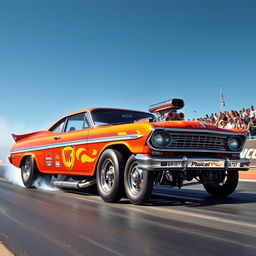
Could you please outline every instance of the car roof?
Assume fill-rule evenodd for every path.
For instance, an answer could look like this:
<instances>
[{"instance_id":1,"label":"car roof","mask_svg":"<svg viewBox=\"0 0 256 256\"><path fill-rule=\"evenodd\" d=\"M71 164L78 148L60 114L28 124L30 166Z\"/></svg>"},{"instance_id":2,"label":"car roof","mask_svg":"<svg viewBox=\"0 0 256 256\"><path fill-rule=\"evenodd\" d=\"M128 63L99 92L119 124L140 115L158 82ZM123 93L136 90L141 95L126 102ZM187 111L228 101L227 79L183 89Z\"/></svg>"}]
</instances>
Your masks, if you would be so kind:
<instances>
[{"instance_id":1,"label":"car roof","mask_svg":"<svg viewBox=\"0 0 256 256\"><path fill-rule=\"evenodd\" d=\"M48 130L55 126L58 123L63 119L67 118L67 117L82 113L86 112L90 112L94 110L103 109L116 110L133 111L138 112L151 114L151 113L144 111L135 110L131 109L114 108L104 107L92 107L94 108L89 108L83 109L73 112L70 113L63 116L51 125L48 129Z\"/></svg>"},{"instance_id":2,"label":"car roof","mask_svg":"<svg viewBox=\"0 0 256 256\"><path fill-rule=\"evenodd\" d=\"M132 111L144 113L146 113L150 114L149 112L137 110L131 109L116 108L104 107L94 107L92 108L88 108L80 110L73 112L70 113L66 115L61 118L62 119L66 117L67 117L81 113L86 112L91 112L93 110L102 109L117 110Z\"/></svg>"}]
</instances>

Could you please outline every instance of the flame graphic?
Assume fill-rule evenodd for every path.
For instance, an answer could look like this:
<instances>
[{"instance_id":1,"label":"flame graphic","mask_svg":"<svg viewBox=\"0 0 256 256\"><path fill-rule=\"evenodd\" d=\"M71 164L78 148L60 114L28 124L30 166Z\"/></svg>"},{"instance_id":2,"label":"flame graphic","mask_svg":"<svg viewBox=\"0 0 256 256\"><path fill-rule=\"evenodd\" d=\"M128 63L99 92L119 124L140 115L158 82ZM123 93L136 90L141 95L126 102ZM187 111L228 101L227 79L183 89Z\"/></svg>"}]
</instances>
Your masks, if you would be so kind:
<instances>
[{"instance_id":1,"label":"flame graphic","mask_svg":"<svg viewBox=\"0 0 256 256\"><path fill-rule=\"evenodd\" d=\"M88 153L85 153L88 151L84 148L79 148L76 152L76 156L77 160L81 161L82 163L89 162L94 162L96 159L96 157L92 157L97 155L97 150L95 149L94 148L90 155L90 157Z\"/></svg>"},{"instance_id":2,"label":"flame graphic","mask_svg":"<svg viewBox=\"0 0 256 256\"><path fill-rule=\"evenodd\" d=\"M213 162L211 162L211 166L221 167L223 165L221 163Z\"/></svg>"}]
</instances>

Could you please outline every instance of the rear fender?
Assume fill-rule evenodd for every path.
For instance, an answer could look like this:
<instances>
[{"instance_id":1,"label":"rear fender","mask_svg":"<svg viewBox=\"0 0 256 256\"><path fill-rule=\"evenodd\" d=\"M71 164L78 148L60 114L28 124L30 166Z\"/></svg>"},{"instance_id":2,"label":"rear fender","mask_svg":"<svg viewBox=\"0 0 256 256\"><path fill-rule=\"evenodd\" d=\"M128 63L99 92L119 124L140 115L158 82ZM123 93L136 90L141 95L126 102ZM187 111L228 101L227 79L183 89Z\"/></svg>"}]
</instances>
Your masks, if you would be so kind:
<instances>
[{"instance_id":1,"label":"rear fender","mask_svg":"<svg viewBox=\"0 0 256 256\"><path fill-rule=\"evenodd\" d=\"M31 156L34 158L34 159L36 163L36 157L34 153L26 153L22 156L19 166L21 168L26 158L26 157Z\"/></svg>"}]
</instances>

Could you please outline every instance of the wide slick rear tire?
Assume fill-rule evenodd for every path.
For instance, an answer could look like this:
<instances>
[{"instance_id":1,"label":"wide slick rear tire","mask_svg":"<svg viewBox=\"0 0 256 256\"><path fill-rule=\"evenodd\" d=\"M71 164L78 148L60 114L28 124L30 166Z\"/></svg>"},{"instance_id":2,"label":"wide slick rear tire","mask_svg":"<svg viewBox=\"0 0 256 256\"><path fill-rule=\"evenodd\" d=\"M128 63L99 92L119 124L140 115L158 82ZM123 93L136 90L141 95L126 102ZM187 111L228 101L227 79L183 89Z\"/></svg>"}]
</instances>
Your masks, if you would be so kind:
<instances>
[{"instance_id":1,"label":"wide slick rear tire","mask_svg":"<svg viewBox=\"0 0 256 256\"><path fill-rule=\"evenodd\" d=\"M21 175L24 186L28 188L32 188L35 181L38 178L39 174L38 170L36 166L35 160L34 160L33 156L27 156L23 162L21 166Z\"/></svg>"},{"instance_id":2,"label":"wide slick rear tire","mask_svg":"<svg viewBox=\"0 0 256 256\"><path fill-rule=\"evenodd\" d=\"M50 174L46 174L40 173L37 167L35 160L33 156L27 156L24 160L21 166L21 176L23 183L26 188L34 188L38 186L47 185L49 185L51 181L52 177L52 175Z\"/></svg>"},{"instance_id":3,"label":"wide slick rear tire","mask_svg":"<svg viewBox=\"0 0 256 256\"><path fill-rule=\"evenodd\" d=\"M111 202L109 203L117 202L123 197L124 191L123 185L123 181L125 162L123 155L118 151L114 149L106 149L102 154L97 165L96 176L96 180L98 191L102 199L106 202Z\"/></svg>"},{"instance_id":4,"label":"wide slick rear tire","mask_svg":"<svg viewBox=\"0 0 256 256\"><path fill-rule=\"evenodd\" d=\"M239 178L239 175L237 170L230 170L232 171L227 171L225 172L223 182L219 183L209 183L203 184L204 187L207 192L211 195L216 198L225 198L234 192L237 186Z\"/></svg>"},{"instance_id":5,"label":"wide slick rear tire","mask_svg":"<svg viewBox=\"0 0 256 256\"><path fill-rule=\"evenodd\" d=\"M134 204L139 205L143 204L148 201L152 193L154 178L154 173L149 171L144 171L139 169L134 155L131 155L126 164L124 176L124 186L126 195L130 202Z\"/></svg>"}]
</instances>

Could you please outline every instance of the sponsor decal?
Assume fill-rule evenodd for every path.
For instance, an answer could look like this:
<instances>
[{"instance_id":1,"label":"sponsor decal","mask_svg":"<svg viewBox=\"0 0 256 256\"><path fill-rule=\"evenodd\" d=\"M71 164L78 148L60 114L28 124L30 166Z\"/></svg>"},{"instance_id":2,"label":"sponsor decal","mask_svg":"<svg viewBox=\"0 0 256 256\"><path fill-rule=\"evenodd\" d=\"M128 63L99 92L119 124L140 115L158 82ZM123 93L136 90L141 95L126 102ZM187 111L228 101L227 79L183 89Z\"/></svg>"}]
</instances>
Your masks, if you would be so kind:
<instances>
[{"instance_id":1,"label":"sponsor decal","mask_svg":"<svg viewBox=\"0 0 256 256\"><path fill-rule=\"evenodd\" d=\"M80 148L76 150L76 156L77 160L83 163L90 162L94 162L96 159L97 153L98 153L96 149L93 149L91 153L90 153L84 148Z\"/></svg>"},{"instance_id":2,"label":"sponsor decal","mask_svg":"<svg viewBox=\"0 0 256 256\"><path fill-rule=\"evenodd\" d=\"M256 148L248 148L244 149L242 153L239 155L243 158L252 159L256 159Z\"/></svg>"},{"instance_id":3,"label":"sponsor decal","mask_svg":"<svg viewBox=\"0 0 256 256\"><path fill-rule=\"evenodd\" d=\"M55 163L55 167L58 168L60 168L61 167L60 162L61 161L56 161Z\"/></svg>"},{"instance_id":4,"label":"sponsor decal","mask_svg":"<svg viewBox=\"0 0 256 256\"><path fill-rule=\"evenodd\" d=\"M241 152L240 156L241 158L245 158L250 159L251 163L250 162L250 167L256 167L256 139L247 139L245 145L244 150Z\"/></svg>"},{"instance_id":5,"label":"sponsor decal","mask_svg":"<svg viewBox=\"0 0 256 256\"><path fill-rule=\"evenodd\" d=\"M211 162L210 166L215 167L224 167L224 162Z\"/></svg>"},{"instance_id":6,"label":"sponsor decal","mask_svg":"<svg viewBox=\"0 0 256 256\"><path fill-rule=\"evenodd\" d=\"M240 163L234 162L229 162L229 167L231 168L235 168L240 167Z\"/></svg>"},{"instance_id":7,"label":"sponsor decal","mask_svg":"<svg viewBox=\"0 0 256 256\"><path fill-rule=\"evenodd\" d=\"M188 167L191 168L198 168L196 167L205 168L224 168L225 166L225 162L223 161L189 161L188 163ZM182 162L178 162L178 161L176 162L161 162L161 166L165 167L164 166L176 168L180 168L184 167Z\"/></svg>"},{"instance_id":8,"label":"sponsor decal","mask_svg":"<svg viewBox=\"0 0 256 256\"><path fill-rule=\"evenodd\" d=\"M47 154L45 159L47 167L51 167L52 165L52 155L51 154Z\"/></svg>"},{"instance_id":9,"label":"sponsor decal","mask_svg":"<svg viewBox=\"0 0 256 256\"><path fill-rule=\"evenodd\" d=\"M73 166L75 161L75 152L74 147L70 146L68 146L63 148L62 149L62 158L63 164L67 167L65 168L72 169Z\"/></svg>"},{"instance_id":10,"label":"sponsor decal","mask_svg":"<svg viewBox=\"0 0 256 256\"><path fill-rule=\"evenodd\" d=\"M57 154L55 157L55 166L56 168L60 168L61 166L60 159L60 155Z\"/></svg>"},{"instance_id":11,"label":"sponsor decal","mask_svg":"<svg viewBox=\"0 0 256 256\"><path fill-rule=\"evenodd\" d=\"M188 167L210 167L210 162L209 162L203 161L205 162L201 161L200 162L198 161L191 161L193 162L189 162Z\"/></svg>"},{"instance_id":12,"label":"sponsor decal","mask_svg":"<svg viewBox=\"0 0 256 256\"><path fill-rule=\"evenodd\" d=\"M208 168L224 168L225 165L224 161L213 161L215 162L209 161L192 161L188 162L188 167L193 168L193 167Z\"/></svg>"},{"instance_id":13,"label":"sponsor decal","mask_svg":"<svg viewBox=\"0 0 256 256\"><path fill-rule=\"evenodd\" d=\"M167 166L169 167L180 168L182 167L182 163L180 162L167 162Z\"/></svg>"}]
</instances>

